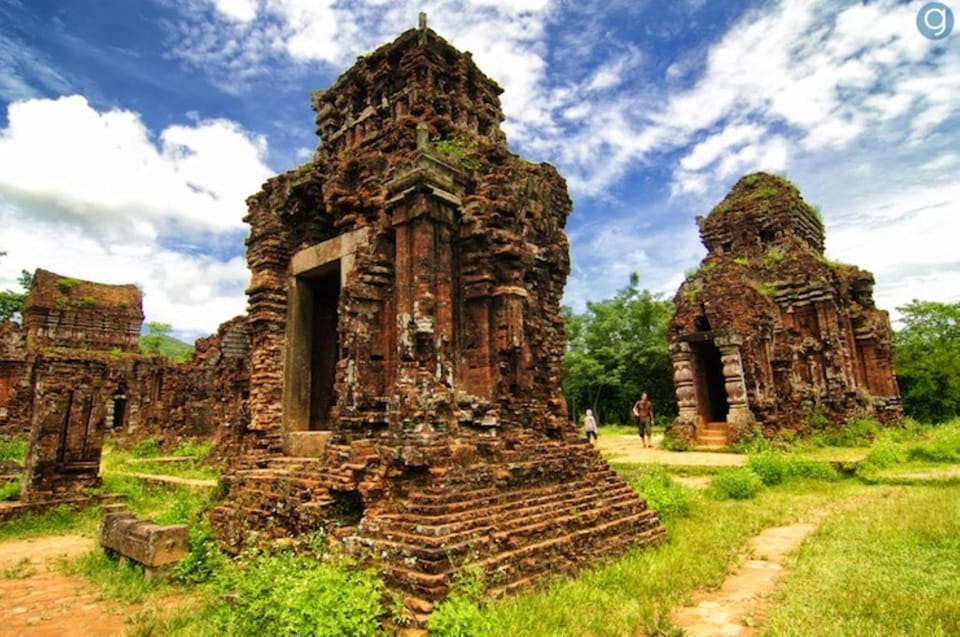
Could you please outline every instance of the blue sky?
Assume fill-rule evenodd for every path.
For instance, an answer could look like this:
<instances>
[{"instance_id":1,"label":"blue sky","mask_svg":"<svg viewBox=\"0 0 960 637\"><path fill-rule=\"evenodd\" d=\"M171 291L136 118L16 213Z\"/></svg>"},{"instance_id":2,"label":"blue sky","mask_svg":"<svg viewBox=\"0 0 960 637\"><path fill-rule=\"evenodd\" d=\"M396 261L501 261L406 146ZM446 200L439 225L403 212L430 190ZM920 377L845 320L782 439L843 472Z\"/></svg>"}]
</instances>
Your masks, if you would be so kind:
<instances>
[{"instance_id":1,"label":"blue sky","mask_svg":"<svg viewBox=\"0 0 960 637\"><path fill-rule=\"evenodd\" d=\"M416 24L418 11L428 11L430 26L459 48L471 51L480 68L504 87L505 130L512 150L534 161L551 161L567 178L576 207L568 225L574 266L564 300L574 306L613 295L636 270L643 286L671 297L684 276L704 255L693 218L707 213L741 175L758 169L786 173L810 203L820 206L827 226L827 255L874 271L878 304L888 311L913 299L960 300L960 41L956 32L935 42L919 34L915 20L924 2L738 1L540 0L0 0L0 251L0 288L15 288L19 270L41 267L87 279L142 284L147 320L171 323L182 337L201 336L244 309L248 277L243 258L245 200L268 177L307 160L317 144L308 92L329 86L354 59Z\"/></svg>"}]
</instances>

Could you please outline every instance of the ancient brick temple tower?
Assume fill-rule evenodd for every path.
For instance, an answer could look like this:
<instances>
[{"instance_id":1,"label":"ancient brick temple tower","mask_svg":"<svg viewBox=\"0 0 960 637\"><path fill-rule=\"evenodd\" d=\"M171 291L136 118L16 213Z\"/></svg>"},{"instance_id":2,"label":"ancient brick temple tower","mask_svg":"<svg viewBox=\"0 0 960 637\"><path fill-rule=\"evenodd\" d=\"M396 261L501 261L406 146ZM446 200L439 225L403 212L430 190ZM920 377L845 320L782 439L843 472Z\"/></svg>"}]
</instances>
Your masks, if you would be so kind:
<instances>
[{"instance_id":1,"label":"ancient brick temple tower","mask_svg":"<svg viewBox=\"0 0 960 637\"><path fill-rule=\"evenodd\" d=\"M888 422L903 415L892 362L893 335L887 313L876 308L872 298L873 276L855 266L833 263L824 258L824 227L817 214L801 197L793 185L777 176L759 173L743 177L726 197L706 218L698 217L701 238L708 251L698 271L686 279L674 299L676 309L669 330L679 411L675 433L704 442L723 442L736 436L740 428L757 420L771 436L780 428L804 428L810 415L818 412L839 423L857 413L870 413Z\"/></svg>"},{"instance_id":2,"label":"ancient brick temple tower","mask_svg":"<svg viewBox=\"0 0 960 637\"><path fill-rule=\"evenodd\" d=\"M227 545L238 546L253 531L273 538L325 528L379 557L389 585L407 592L407 606L421 621L457 569L470 562L483 569L492 588L508 590L585 561L657 539L663 532L655 513L622 482L589 444L577 440L559 389L565 335L558 305L570 264L563 226L572 206L562 177L548 164L531 165L509 152L501 129L500 88L474 65L469 53L458 52L424 24L361 59L328 90L313 94L321 143L312 162L270 180L249 202L248 262L253 274L248 298L251 330L250 454L225 479L228 495L212 517Z\"/></svg>"}]
</instances>

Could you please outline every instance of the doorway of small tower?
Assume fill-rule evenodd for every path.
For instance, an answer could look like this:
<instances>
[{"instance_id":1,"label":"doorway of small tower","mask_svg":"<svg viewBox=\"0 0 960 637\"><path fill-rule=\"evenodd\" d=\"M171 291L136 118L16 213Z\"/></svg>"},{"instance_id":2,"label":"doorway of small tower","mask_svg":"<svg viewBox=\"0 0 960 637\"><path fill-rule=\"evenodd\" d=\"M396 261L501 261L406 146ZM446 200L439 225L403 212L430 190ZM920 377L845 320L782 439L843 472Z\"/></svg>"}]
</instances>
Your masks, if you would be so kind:
<instances>
[{"instance_id":1,"label":"doorway of small tower","mask_svg":"<svg viewBox=\"0 0 960 637\"><path fill-rule=\"evenodd\" d=\"M702 445L721 447L726 445L727 435L727 420L729 408L720 350L711 340L693 345L695 357L695 380L698 410L697 442Z\"/></svg>"}]
</instances>

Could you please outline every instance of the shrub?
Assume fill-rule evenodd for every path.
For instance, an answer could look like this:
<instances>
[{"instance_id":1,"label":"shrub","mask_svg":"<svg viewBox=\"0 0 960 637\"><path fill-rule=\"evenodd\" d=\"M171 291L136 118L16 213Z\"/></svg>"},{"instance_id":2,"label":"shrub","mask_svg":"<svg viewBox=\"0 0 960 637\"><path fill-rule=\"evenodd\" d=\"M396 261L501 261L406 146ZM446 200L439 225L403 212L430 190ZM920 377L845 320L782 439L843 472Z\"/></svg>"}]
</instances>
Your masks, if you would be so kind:
<instances>
[{"instance_id":1,"label":"shrub","mask_svg":"<svg viewBox=\"0 0 960 637\"><path fill-rule=\"evenodd\" d=\"M877 441L871 448L866 458L867 463L879 468L884 468L903 463L907 460L907 451L902 446L897 444L888 438L884 437Z\"/></svg>"},{"instance_id":2,"label":"shrub","mask_svg":"<svg viewBox=\"0 0 960 637\"><path fill-rule=\"evenodd\" d=\"M760 479L765 486L772 486L782 483L789 475L789 465L787 459L783 456L779 454L769 453L765 453L751 458L748 465L749 469L755 473Z\"/></svg>"},{"instance_id":3,"label":"shrub","mask_svg":"<svg viewBox=\"0 0 960 637\"><path fill-rule=\"evenodd\" d=\"M719 500L730 499L741 500L754 498L764 485L759 476L748 468L724 469L715 476L708 493L713 498Z\"/></svg>"},{"instance_id":4,"label":"shrub","mask_svg":"<svg viewBox=\"0 0 960 637\"><path fill-rule=\"evenodd\" d=\"M25 459L28 443L27 439L18 438L14 438L8 441L0 440L0 461L6 460L10 460L22 463Z\"/></svg>"},{"instance_id":5,"label":"shrub","mask_svg":"<svg viewBox=\"0 0 960 637\"><path fill-rule=\"evenodd\" d=\"M381 606L382 584L373 570L356 568L344 563L318 561L315 557L284 552L276 555L258 555L220 572L214 581L214 588L231 599L232 603L222 602L214 609L212 620L219 633L234 635L327 635L362 636L378 634Z\"/></svg>"},{"instance_id":6,"label":"shrub","mask_svg":"<svg viewBox=\"0 0 960 637\"><path fill-rule=\"evenodd\" d=\"M660 448L671 451L685 451L689 449L689 443L684 437L668 429L665 433L660 443Z\"/></svg>"},{"instance_id":7,"label":"shrub","mask_svg":"<svg viewBox=\"0 0 960 637\"><path fill-rule=\"evenodd\" d=\"M649 507L657 511L661 519L668 519L676 517L686 517L689 513L689 503L688 490L681 485L677 484L666 471L658 467L650 467L630 483L631 487L648 502Z\"/></svg>"},{"instance_id":8,"label":"shrub","mask_svg":"<svg viewBox=\"0 0 960 637\"><path fill-rule=\"evenodd\" d=\"M480 610L479 601L484 589L482 569L467 566L457 576L452 584L449 596L436 607L429 620L430 634L439 637L485 637L493 635L492 626Z\"/></svg>"},{"instance_id":9,"label":"shrub","mask_svg":"<svg viewBox=\"0 0 960 637\"><path fill-rule=\"evenodd\" d=\"M755 423L750 426L741 427L737 432L735 442L729 446L736 453L746 454L765 453L775 450L775 445L765 437L761 428L758 424Z\"/></svg>"},{"instance_id":10,"label":"shrub","mask_svg":"<svg viewBox=\"0 0 960 637\"><path fill-rule=\"evenodd\" d=\"M65 294L69 293L72 289L80 285L80 281L78 279L70 277L71 278L64 278L59 280L57 284L60 291Z\"/></svg>"},{"instance_id":11,"label":"shrub","mask_svg":"<svg viewBox=\"0 0 960 637\"><path fill-rule=\"evenodd\" d=\"M933 462L955 463L960 462L960 431L953 429L948 429L935 432L932 442L917 445L908 452L911 459Z\"/></svg>"},{"instance_id":12,"label":"shrub","mask_svg":"<svg viewBox=\"0 0 960 637\"><path fill-rule=\"evenodd\" d=\"M192 526L189 531L189 553L174 568L174 577L178 582L186 584L196 584L210 581L227 563L227 559L221 551L219 544L208 522L205 520Z\"/></svg>"},{"instance_id":13,"label":"shrub","mask_svg":"<svg viewBox=\"0 0 960 637\"><path fill-rule=\"evenodd\" d=\"M133 456L139 458L158 456L161 450L161 445L158 439L152 437L143 440L134 447L131 452Z\"/></svg>"},{"instance_id":14,"label":"shrub","mask_svg":"<svg viewBox=\"0 0 960 637\"><path fill-rule=\"evenodd\" d=\"M19 498L21 489L21 480L19 477L12 480L0 484L0 502L15 500Z\"/></svg>"},{"instance_id":15,"label":"shrub","mask_svg":"<svg viewBox=\"0 0 960 637\"><path fill-rule=\"evenodd\" d=\"M792 459L788 466L788 475L792 477L797 477L828 481L834 481L839 480L841 476L835 468L829 463L802 459Z\"/></svg>"},{"instance_id":16,"label":"shrub","mask_svg":"<svg viewBox=\"0 0 960 637\"><path fill-rule=\"evenodd\" d=\"M813 441L817 446L838 447L870 447L882 430L882 426L875 420L868 418L850 419L846 424L828 428L813 437Z\"/></svg>"},{"instance_id":17,"label":"shrub","mask_svg":"<svg viewBox=\"0 0 960 637\"><path fill-rule=\"evenodd\" d=\"M173 456L188 457L194 457L198 461L204 460L211 451L212 441L182 440L173 452Z\"/></svg>"}]
</instances>

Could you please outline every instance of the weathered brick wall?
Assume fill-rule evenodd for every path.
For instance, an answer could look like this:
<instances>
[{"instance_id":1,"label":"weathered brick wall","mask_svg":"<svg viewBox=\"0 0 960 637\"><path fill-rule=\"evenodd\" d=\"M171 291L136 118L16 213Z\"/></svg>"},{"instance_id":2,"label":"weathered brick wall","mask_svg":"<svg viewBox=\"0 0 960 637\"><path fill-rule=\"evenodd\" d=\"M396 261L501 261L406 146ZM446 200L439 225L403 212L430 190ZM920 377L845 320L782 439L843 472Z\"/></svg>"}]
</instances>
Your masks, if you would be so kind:
<instances>
[{"instance_id":1,"label":"weathered brick wall","mask_svg":"<svg viewBox=\"0 0 960 637\"><path fill-rule=\"evenodd\" d=\"M563 179L549 164L529 164L508 151L500 128L499 87L476 68L469 55L458 52L431 31L411 31L360 60L329 89L313 96L322 143L313 162L268 181L261 192L250 198L248 250L251 345L251 425L264 449L278 451L282 435L285 344L293 254L340 236L355 242L339 299L339 351L331 426L343 440L425 428L452 430L459 427L533 428L558 432L568 423L559 380L564 335L558 307L569 265L564 223L572 207Z\"/></svg>"},{"instance_id":2,"label":"weathered brick wall","mask_svg":"<svg viewBox=\"0 0 960 637\"><path fill-rule=\"evenodd\" d=\"M247 427L246 400L249 392L248 341L245 317L237 317L219 326L218 334L198 339L192 360L181 363L173 363L161 358L143 358L124 372L129 413L120 426L112 430L113 439L121 446L129 447L147 438L157 438L165 450L171 451L184 439L213 439L217 446L230 447Z\"/></svg>"},{"instance_id":3,"label":"weathered brick wall","mask_svg":"<svg viewBox=\"0 0 960 637\"><path fill-rule=\"evenodd\" d=\"M731 336L738 343L728 347L724 366L740 366L745 401L751 414L772 433L779 428L804 428L810 414L818 411L839 422L859 412L871 413L887 421L901 418L899 395L893 368L893 334L887 313L876 308L872 299L873 275L854 266L829 262L823 255L824 231L822 222L792 184L774 176L760 173L742 178L727 197L705 218L698 218L702 239L709 252L696 273L686 279L674 299L676 310L668 332L673 346L681 407L705 399L703 370L697 371L698 349ZM737 374L724 369L727 392L741 390ZM733 354L739 346L739 362Z\"/></svg>"},{"instance_id":4,"label":"weathered brick wall","mask_svg":"<svg viewBox=\"0 0 960 637\"><path fill-rule=\"evenodd\" d=\"M54 354L39 354L33 362L35 385L32 430L26 459L21 499L26 503L80 495L87 489L100 487L99 467L103 437L105 432L110 391L103 381L109 375L104 361L94 358L84 359Z\"/></svg>"},{"instance_id":5,"label":"weathered brick wall","mask_svg":"<svg viewBox=\"0 0 960 637\"><path fill-rule=\"evenodd\" d=\"M11 426L10 423L20 423L25 421L23 413L29 410L31 401L26 398L29 381L26 377L26 352L24 332L20 325L11 321L0 323L0 439L8 439L14 437L26 437L29 432L29 426Z\"/></svg>"},{"instance_id":6,"label":"weathered brick wall","mask_svg":"<svg viewBox=\"0 0 960 637\"><path fill-rule=\"evenodd\" d=\"M39 269L33 275L31 286L23 310L23 322L29 348L57 347L134 352L139 351L139 337L143 316L141 291L134 285L112 285L80 280Z\"/></svg>"}]
</instances>

